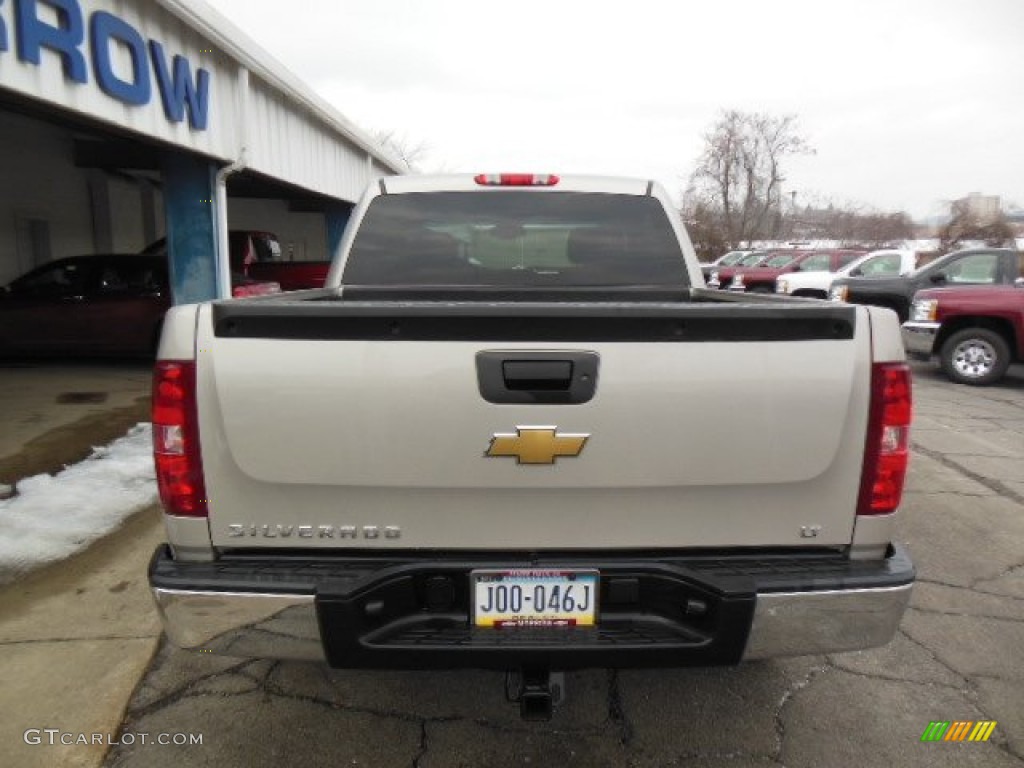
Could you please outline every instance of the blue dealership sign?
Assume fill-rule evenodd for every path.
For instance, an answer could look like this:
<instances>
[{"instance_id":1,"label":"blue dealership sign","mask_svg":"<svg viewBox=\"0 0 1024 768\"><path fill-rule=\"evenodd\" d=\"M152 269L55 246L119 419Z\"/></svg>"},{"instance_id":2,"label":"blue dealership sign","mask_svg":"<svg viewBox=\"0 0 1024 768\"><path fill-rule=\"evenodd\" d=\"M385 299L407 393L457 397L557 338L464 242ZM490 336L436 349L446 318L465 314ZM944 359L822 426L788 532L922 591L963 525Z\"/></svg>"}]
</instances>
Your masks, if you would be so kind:
<instances>
[{"instance_id":1,"label":"blue dealership sign","mask_svg":"<svg viewBox=\"0 0 1024 768\"><path fill-rule=\"evenodd\" d=\"M210 74L206 69L197 68L193 77L193 67L186 57L176 54L170 57L158 40L146 40L135 27L112 13L99 10L87 15L80 0L9 0L13 7L13 35L18 58L23 62L43 67L43 52L48 51L59 57L65 78L73 83L88 85L92 76L100 90L108 96L129 106L143 106L152 102L154 82L166 117L170 123L182 123L186 118L193 131L207 130L209 112ZM129 73L117 73L113 65L117 49L125 51L131 64ZM11 34L6 22L0 16L0 51L9 51ZM41 5L49 12L41 15ZM88 31L88 51L84 50Z\"/></svg>"}]
</instances>

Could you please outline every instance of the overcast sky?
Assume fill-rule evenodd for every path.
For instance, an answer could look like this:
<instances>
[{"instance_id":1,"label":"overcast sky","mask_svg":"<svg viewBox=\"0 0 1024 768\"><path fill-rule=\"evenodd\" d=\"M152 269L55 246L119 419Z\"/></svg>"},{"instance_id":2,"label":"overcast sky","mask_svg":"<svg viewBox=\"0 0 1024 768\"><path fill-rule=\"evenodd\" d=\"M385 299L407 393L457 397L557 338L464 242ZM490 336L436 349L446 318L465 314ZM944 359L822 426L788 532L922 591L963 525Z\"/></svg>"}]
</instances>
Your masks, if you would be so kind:
<instances>
[{"instance_id":1,"label":"overcast sky","mask_svg":"<svg viewBox=\"0 0 1024 768\"><path fill-rule=\"evenodd\" d=\"M922 217L941 211L943 201L977 192L1002 196L1005 203L1024 204L1024 0L722 0L701 3L646 0L518 0L504 3L474 0L208 0L348 118L368 130L393 130L412 144L426 143L425 170L575 172L654 177L678 197L702 147L702 136L723 108L793 114L817 154L789 161L786 186L799 202L852 202Z\"/></svg>"}]
</instances>

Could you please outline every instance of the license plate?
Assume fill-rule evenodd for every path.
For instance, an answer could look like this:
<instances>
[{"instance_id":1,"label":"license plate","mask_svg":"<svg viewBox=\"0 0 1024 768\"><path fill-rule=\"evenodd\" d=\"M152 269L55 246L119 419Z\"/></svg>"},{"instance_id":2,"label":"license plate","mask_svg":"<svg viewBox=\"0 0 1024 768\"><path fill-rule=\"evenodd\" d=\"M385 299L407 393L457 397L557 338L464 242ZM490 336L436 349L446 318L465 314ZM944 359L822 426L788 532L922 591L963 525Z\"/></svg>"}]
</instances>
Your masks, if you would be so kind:
<instances>
[{"instance_id":1,"label":"license plate","mask_svg":"<svg viewBox=\"0 0 1024 768\"><path fill-rule=\"evenodd\" d=\"M599 576L597 570L480 570L471 572L474 625L480 627L588 627L596 624Z\"/></svg>"}]
</instances>

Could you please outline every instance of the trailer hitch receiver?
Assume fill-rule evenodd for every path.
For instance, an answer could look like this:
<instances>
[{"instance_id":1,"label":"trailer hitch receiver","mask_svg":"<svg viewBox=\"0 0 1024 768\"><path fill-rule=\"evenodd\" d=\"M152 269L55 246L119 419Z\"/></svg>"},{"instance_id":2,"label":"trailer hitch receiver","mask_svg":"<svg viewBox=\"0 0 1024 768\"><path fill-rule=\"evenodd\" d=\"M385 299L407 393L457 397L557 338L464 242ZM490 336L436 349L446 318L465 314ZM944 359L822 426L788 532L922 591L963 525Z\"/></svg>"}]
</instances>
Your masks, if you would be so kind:
<instances>
[{"instance_id":1,"label":"trailer hitch receiver","mask_svg":"<svg viewBox=\"0 0 1024 768\"><path fill-rule=\"evenodd\" d=\"M552 717L553 709L561 704L565 695L565 681L563 672L552 672L546 669L524 669L522 670L509 670L506 674L506 698L511 702L519 704L521 719L528 721L549 721Z\"/></svg>"}]
</instances>

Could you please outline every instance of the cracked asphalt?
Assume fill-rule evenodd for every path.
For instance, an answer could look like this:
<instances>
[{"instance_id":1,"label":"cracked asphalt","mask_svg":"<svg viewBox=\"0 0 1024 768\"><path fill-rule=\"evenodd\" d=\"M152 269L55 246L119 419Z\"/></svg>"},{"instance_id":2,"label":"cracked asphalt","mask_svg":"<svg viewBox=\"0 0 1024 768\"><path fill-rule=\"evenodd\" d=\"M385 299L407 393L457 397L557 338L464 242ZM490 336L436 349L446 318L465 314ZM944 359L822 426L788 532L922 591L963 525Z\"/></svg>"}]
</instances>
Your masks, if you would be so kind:
<instances>
[{"instance_id":1,"label":"cracked asphalt","mask_svg":"<svg viewBox=\"0 0 1024 768\"><path fill-rule=\"evenodd\" d=\"M202 733L201 746L116 745L107 756L107 767L318 765L433 768L463 766L701 766L739 768L750 766L1024 766L1024 373L1018 369L1000 386L978 390L950 384L931 365L914 364L916 408L912 463L898 536L909 548L918 568L918 583L897 637L886 647L864 652L748 663L734 668L634 671L594 670L566 675L567 699L550 723L522 723L516 707L505 702L502 674L482 671L416 672L337 671L311 664L240 660L161 648L129 704L121 734ZM994 720L998 723L988 743L920 743L922 732L932 720Z\"/></svg>"}]
</instances>

